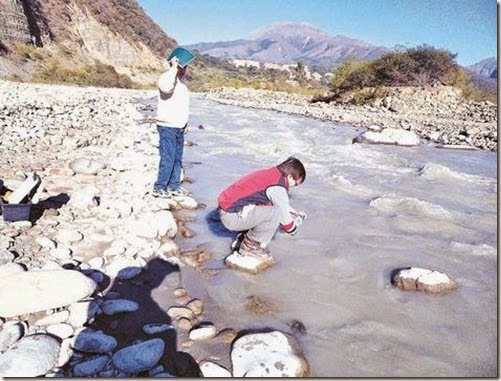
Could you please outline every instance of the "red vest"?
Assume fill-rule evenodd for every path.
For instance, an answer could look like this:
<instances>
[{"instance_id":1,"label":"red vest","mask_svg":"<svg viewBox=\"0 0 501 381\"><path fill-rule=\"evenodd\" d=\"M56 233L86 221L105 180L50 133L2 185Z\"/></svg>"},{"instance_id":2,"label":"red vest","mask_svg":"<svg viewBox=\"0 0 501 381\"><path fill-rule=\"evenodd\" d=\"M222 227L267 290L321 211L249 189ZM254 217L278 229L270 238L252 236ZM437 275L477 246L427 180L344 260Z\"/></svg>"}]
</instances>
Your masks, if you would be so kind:
<instances>
[{"instance_id":1,"label":"red vest","mask_svg":"<svg viewBox=\"0 0 501 381\"><path fill-rule=\"evenodd\" d=\"M271 202L266 195L266 190L272 186L282 186L287 189L285 177L281 173L276 166L268 169L260 170L251 173L245 176L230 186L218 196L218 204L220 208L227 212L234 213L239 212L244 206L252 204L257 205L271 205Z\"/></svg>"}]
</instances>

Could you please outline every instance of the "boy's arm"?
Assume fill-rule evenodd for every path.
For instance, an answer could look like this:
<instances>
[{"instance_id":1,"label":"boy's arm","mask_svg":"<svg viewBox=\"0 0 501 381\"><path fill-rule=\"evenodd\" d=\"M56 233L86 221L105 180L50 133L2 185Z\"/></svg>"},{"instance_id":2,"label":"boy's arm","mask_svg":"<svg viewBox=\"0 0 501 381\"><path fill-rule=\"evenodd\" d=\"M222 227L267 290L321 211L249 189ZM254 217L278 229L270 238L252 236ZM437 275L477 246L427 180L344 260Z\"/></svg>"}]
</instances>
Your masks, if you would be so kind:
<instances>
[{"instance_id":1,"label":"boy's arm","mask_svg":"<svg viewBox=\"0 0 501 381\"><path fill-rule=\"evenodd\" d=\"M177 61L173 60L171 60L171 67L164 73L160 76L160 77L157 84L160 91L161 91L168 94L172 92L174 90L176 79L178 69L177 65Z\"/></svg>"},{"instance_id":2,"label":"boy's arm","mask_svg":"<svg viewBox=\"0 0 501 381\"><path fill-rule=\"evenodd\" d=\"M287 192L285 188L280 186L272 186L266 190L266 194L272 203L279 208L281 214L280 221L280 225L283 230L290 234L295 234L299 226L300 226L304 219L290 206L289 202L289 198ZM294 216L295 213L299 216Z\"/></svg>"}]
</instances>

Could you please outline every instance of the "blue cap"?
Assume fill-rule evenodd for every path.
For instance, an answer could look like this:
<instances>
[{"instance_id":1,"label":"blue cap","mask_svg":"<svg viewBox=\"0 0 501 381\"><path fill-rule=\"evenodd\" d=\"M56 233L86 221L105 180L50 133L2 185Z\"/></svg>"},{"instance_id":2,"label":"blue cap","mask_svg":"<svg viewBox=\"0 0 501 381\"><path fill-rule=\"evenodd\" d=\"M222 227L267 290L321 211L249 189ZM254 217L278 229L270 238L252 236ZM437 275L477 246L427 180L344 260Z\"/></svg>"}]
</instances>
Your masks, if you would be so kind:
<instances>
[{"instance_id":1,"label":"blue cap","mask_svg":"<svg viewBox=\"0 0 501 381\"><path fill-rule=\"evenodd\" d=\"M186 49L181 47L176 47L178 48L174 49L167 59L169 62L173 57L177 57L179 60L178 65L183 68L187 66L189 63L195 59L195 57L191 52Z\"/></svg>"}]
</instances>

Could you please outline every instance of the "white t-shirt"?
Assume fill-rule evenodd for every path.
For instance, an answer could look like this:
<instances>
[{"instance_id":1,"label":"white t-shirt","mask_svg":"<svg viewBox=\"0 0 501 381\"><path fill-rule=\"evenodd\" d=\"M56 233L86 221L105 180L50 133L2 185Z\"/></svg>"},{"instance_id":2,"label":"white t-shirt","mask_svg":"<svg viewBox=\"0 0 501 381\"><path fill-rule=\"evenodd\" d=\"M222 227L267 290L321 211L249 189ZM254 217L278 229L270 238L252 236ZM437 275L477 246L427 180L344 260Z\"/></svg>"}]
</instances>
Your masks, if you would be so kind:
<instances>
[{"instance_id":1,"label":"white t-shirt","mask_svg":"<svg viewBox=\"0 0 501 381\"><path fill-rule=\"evenodd\" d=\"M189 91L185 84L176 78L177 70L175 67L171 67L168 71L161 75L158 82L158 87L159 91L157 103L157 124L165 127L180 128L184 128L188 121L189 117Z\"/></svg>"}]
</instances>

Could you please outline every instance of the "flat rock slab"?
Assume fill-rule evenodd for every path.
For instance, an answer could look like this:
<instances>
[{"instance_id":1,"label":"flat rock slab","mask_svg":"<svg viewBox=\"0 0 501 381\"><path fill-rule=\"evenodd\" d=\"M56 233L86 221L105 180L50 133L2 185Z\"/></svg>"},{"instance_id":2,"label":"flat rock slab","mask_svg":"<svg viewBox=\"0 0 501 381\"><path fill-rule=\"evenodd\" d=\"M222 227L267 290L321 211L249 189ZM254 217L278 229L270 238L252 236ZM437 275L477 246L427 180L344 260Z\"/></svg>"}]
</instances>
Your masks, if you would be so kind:
<instances>
[{"instance_id":1,"label":"flat rock slab","mask_svg":"<svg viewBox=\"0 0 501 381\"><path fill-rule=\"evenodd\" d=\"M436 271L414 267L397 269L392 272L392 284L397 287L405 291L423 291L433 293L443 293L457 288L458 286L457 282L453 280L446 274Z\"/></svg>"},{"instance_id":2,"label":"flat rock slab","mask_svg":"<svg viewBox=\"0 0 501 381\"><path fill-rule=\"evenodd\" d=\"M0 316L5 317L10 317L58 308L72 304L91 295L96 290L96 283L78 271L68 270L42 270L16 273L4 278L0 279Z\"/></svg>"},{"instance_id":3,"label":"flat rock slab","mask_svg":"<svg viewBox=\"0 0 501 381\"><path fill-rule=\"evenodd\" d=\"M308 363L301 352L297 341L293 336L277 331L273 331L268 333L258 333L245 335L236 340L232 347L231 356L231 360L233 372L233 377L310 377L310 369Z\"/></svg>"},{"instance_id":4,"label":"flat rock slab","mask_svg":"<svg viewBox=\"0 0 501 381\"><path fill-rule=\"evenodd\" d=\"M225 258L225 263L229 268L233 268L239 270L253 274L256 274L272 266L275 262L272 256L268 259L261 259L256 257L246 256L242 255L237 252L232 252L234 253Z\"/></svg>"},{"instance_id":5,"label":"flat rock slab","mask_svg":"<svg viewBox=\"0 0 501 381\"><path fill-rule=\"evenodd\" d=\"M58 340L49 335L40 334L27 336L18 341L15 345L11 346L7 351L0 355L0 376L5 377L35 377L44 375L54 366L57 361L60 349L60 345Z\"/></svg>"}]
</instances>

